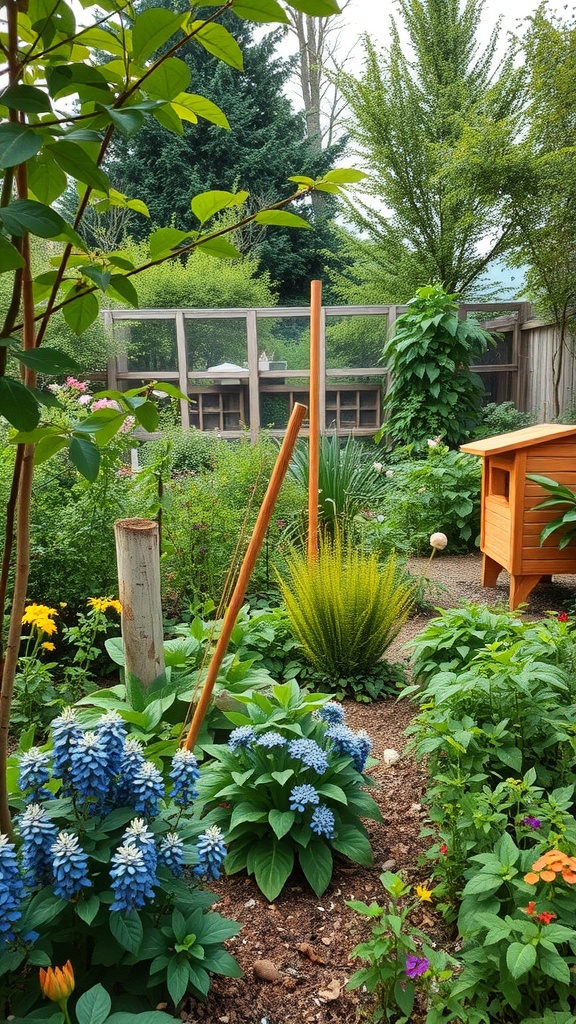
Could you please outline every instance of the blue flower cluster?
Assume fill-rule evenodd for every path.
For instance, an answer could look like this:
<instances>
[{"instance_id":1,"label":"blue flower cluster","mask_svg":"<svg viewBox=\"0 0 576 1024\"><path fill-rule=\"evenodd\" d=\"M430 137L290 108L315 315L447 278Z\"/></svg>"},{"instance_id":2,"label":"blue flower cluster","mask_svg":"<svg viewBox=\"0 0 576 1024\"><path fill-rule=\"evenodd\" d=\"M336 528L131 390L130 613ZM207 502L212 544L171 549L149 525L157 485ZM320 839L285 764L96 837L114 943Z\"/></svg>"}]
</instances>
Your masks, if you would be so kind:
<instances>
[{"instance_id":1,"label":"blue flower cluster","mask_svg":"<svg viewBox=\"0 0 576 1024\"><path fill-rule=\"evenodd\" d=\"M255 732L252 726L245 725L234 729L230 735L228 745L230 750L234 751L240 748L245 748L251 745L255 738Z\"/></svg>"},{"instance_id":2,"label":"blue flower cluster","mask_svg":"<svg viewBox=\"0 0 576 1024\"><path fill-rule=\"evenodd\" d=\"M314 770L317 774L322 775L328 770L328 759L326 754L315 740L307 739L296 739L288 742L288 752L293 759L301 760L305 766Z\"/></svg>"},{"instance_id":3,"label":"blue flower cluster","mask_svg":"<svg viewBox=\"0 0 576 1024\"><path fill-rule=\"evenodd\" d=\"M306 805L318 805L320 801L319 794L311 784L294 786L289 796L289 809L295 811L304 812Z\"/></svg>"},{"instance_id":4,"label":"blue flower cluster","mask_svg":"<svg viewBox=\"0 0 576 1024\"><path fill-rule=\"evenodd\" d=\"M352 760L355 769L361 774L364 770L372 747L372 743L367 733L363 730L355 733L347 726L343 724L331 724L327 730L326 736L331 742L331 747L337 754L349 756Z\"/></svg>"},{"instance_id":5,"label":"blue flower cluster","mask_svg":"<svg viewBox=\"0 0 576 1024\"><path fill-rule=\"evenodd\" d=\"M132 808L143 817L135 816L123 833L120 845L111 858L110 878L113 895L112 910L125 913L142 908L148 900L154 898L158 866L166 868L176 877L183 875L185 858L184 843L176 832L169 832L158 842L147 820L158 815L165 788L161 773L152 762L146 760L140 742L127 736L124 721L115 711L104 715L92 731L83 731L73 709L67 709L55 720L52 732L52 753L33 748L21 756L18 785L27 806L16 822L22 840L20 856L6 836L0 835L0 943L13 939L13 925L21 916L21 903L28 890L50 883L56 896L68 900L76 899L83 889L93 885L89 875L89 857L72 831L60 831L48 814L46 802L54 797L46 787L50 779L61 780L62 795L71 796L79 814L106 814L117 806ZM169 776L172 783L172 800L180 808L187 808L198 795L195 786L200 774L192 752L180 750L173 757ZM217 879L226 851L220 829L212 828L199 838L197 875Z\"/></svg>"},{"instance_id":6,"label":"blue flower cluster","mask_svg":"<svg viewBox=\"0 0 576 1024\"><path fill-rule=\"evenodd\" d=\"M226 849L223 838L223 834L218 826L214 825L207 828L206 832L201 835L197 844L198 864L194 869L195 875L214 880L220 878L220 869L226 855Z\"/></svg>"}]
</instances>

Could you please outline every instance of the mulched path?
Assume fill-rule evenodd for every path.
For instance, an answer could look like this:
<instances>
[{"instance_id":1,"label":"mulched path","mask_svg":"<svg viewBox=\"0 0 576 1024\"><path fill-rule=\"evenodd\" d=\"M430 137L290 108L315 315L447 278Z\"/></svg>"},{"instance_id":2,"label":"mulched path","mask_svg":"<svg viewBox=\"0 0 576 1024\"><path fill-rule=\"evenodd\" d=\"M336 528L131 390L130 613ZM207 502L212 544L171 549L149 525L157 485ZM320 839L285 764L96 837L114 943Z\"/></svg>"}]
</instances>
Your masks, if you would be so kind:
<instances>
[{"instance_id":1,"label":"mulched path","mask_svg":"<svg viewBox=\"0 0 576 1024\"><path fill-rule=\"evenodd\" d=\"M216 1024L353 1024L359 1013L369 1018L370 998L355 991L347 992L344 987L351 974L362 965L351 957L353 947L370 933L366 920L345 906L345 899L382 902L384 892L378 878L383 869L401 871L407 883L427 882L426 867L419 863L426 841L419 838L426 812L421 803L426 781L425 769L404 752L406 742L404 732L416 710L410 702L390 699L368 705L346 702L347 722L354 729L366 728L374 741L373 755L381 759L385 749L396 749L403 756L387 769L381 763L371 772L379 787L371 792L379 804L385 824L367 823L374 855L374 867L362 868L342 860L337 864L330 887L320 899L314 896L303 879L295 875L276 902L269 904L252 880L241 873L211 886L222 897L217 907L224 915L243 923L242 932L226 945L245 971L242 980L214 978L207 1004L191 1001L181 1013L182 1021ZM429 579L428 596L432 606L450 607L464 600L500 606L507 604L508 582L504 573L495 588L480 588L480 557L472 555L414 559L410 563L411 571ZM548 610L561 611L576 595L576 577L565 576L537 588L531 596L527 614L539 617ZM421 614L410 620L388 652L389 660L408 660L404 644L423 629L431 614ZM441 934L442 926L428 905L423 905L419 925L433 934ZM253 966L263 959L273 964L272 981L258 977Z\"/></svg>"}]
</instances>

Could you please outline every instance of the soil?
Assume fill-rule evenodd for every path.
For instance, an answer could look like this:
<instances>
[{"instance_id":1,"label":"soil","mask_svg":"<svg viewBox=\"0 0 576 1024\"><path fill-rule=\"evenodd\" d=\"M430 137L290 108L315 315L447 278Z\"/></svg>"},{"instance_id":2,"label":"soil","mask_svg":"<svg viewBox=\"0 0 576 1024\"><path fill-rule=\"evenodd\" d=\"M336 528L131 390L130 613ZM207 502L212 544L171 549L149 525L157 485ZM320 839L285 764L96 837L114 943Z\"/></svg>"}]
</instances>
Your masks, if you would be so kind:
<instances>
[{"instance_id":1,"label":"soil","mask_svg":"<svg viewBox=\"0 0 576 1024\"><path fill-rule=\"evenodd\" d=\"M358 1019L370 1019L371 997L345 988L348 978L363 964L351 956L354 946L369 936L366 920L345 905L347 899L382 902L383 890L378 878L383 870L399 871L410 884L430 882L420 858L427 841L419 838L426 812L422 802L426 781L425 767L406 754L404 732L416 710L413 704L393 698L367 705L346 702L347 723L354 729L366 728L374 742L373 754L380 763L371 773L379 787L370 791L379 805L385 823L366 822L374 855L374 867L363 868L341 859L335 866L332 882L321 898L314 896L303 878L295 874L275 903L269 904L251 878L241 874L222 879L210 887L222 897L216 908L226 916L242 923L242 932L226 944L245 974L240 980L215 977L206 1005L192 999L180 1014L183 1021L219 1024L353 1024ZM427 597L433 607L450 607L467 600L501 607L508 604L508 579L504 572L495 588L480 587L480 556L438 556L434 559L411 559L409 570L428 580ZM563 576L541 585L531 594L525 614L539 618L548 611L559 612L576 597L576 576ZM425 627L434 611L412 617L387 653L388 661L409 660L405 644ZM431 906L423 903L417 924L429 933L442 936L442 925ZM400 760L385 768L382 752L391 749L400 752ZM269 961L268 968L260 966L258 961Z\"/></svg>"}]
</instances>

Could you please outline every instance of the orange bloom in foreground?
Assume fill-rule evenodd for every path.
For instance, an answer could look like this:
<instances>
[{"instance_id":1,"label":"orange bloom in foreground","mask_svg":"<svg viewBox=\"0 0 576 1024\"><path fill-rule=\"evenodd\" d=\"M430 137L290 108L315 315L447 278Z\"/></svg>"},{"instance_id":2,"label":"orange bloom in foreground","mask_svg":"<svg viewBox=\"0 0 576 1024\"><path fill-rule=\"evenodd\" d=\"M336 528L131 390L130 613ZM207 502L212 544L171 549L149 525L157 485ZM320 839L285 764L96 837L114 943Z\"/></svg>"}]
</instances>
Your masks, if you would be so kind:
<instances>
[{"instance_id":1,"label":"orange bloom in foreground","mask_svg":"<svg viewBox=\"0 0 576 1024\"><path fill-rule=\"evenodd\" d=\"M46 969L40 968L39 973L41 990L45 997L57 1003L62 1003L66 1001L75 988L75 982L73 970L70 960L61 968L57 967L54 968L50 967Z\"/></svg>"},{"instance_id":2,"label":"orange bloom in foreground","mask_svg":"<svg viewBox=\"0 0 576 1024\"><path fill-rule=\"evenodd\" d=\"M533 863L532 870L523 877L528 884L535 884L540 880L547 882L555 882L557 875L561 875L563 880L570 884L576 883L576 857L569 856L555 849L548 852Z\"/></svg>"}]
</instances>

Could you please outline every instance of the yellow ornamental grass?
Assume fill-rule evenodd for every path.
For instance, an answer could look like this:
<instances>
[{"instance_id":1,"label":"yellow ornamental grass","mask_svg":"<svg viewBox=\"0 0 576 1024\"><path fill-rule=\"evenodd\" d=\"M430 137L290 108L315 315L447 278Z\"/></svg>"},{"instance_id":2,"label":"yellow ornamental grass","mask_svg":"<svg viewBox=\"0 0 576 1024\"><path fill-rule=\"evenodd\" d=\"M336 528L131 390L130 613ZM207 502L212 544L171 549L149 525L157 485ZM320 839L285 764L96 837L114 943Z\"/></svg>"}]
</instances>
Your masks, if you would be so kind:
<instances>
[{"instance_id":1,"label":"yellow ornamental grass","mask_svg":"<svg viewBox=\"0 0 576 1024\"><path fill-rule=\"evenodd\" d=\"M399 572L394 555L381 565L376 554L367 553L345 541L338 530L333 540L327 537L321 541L317 560L309 564L305 553L295 553L287 559L289 578L281 581L282 593L294 631L313 667L337 678L351 677L373 669L408 617L413 607L414 584Z\"/></svg>"}]
</instances>

